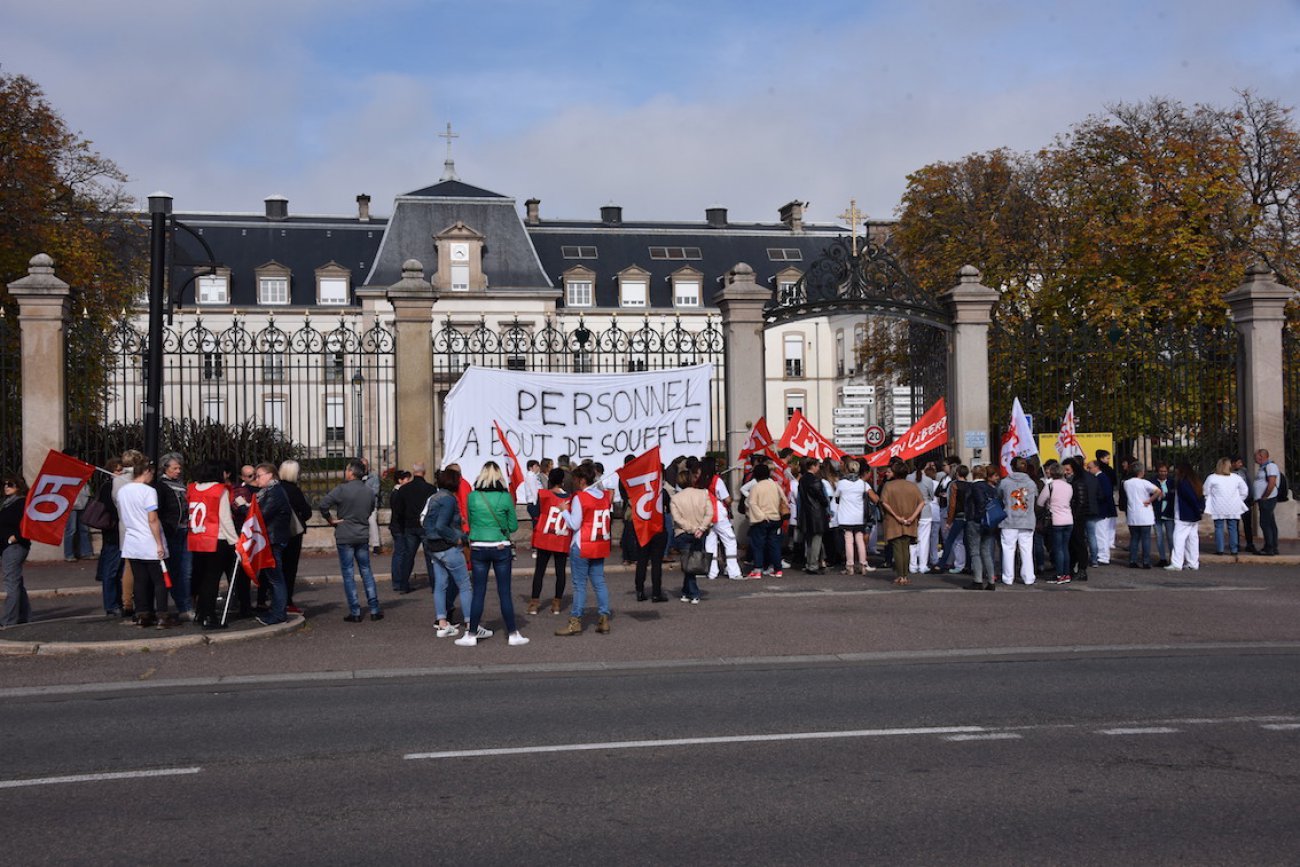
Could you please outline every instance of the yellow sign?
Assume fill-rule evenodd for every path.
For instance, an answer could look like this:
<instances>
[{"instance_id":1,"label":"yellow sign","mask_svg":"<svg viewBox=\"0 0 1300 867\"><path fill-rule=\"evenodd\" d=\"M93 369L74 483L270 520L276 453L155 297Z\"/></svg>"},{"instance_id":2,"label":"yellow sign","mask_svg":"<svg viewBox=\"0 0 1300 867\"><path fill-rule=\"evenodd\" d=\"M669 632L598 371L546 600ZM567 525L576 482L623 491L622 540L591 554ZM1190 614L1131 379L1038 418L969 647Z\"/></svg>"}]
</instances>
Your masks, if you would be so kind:
<instances>
[{"instance_id":1,"label":"yellow sign","mask_svg":"<svg viewBox=\"0 0 1300 867\"><path fill-rule=\"evenodd\" d=\"M1085 462L1094 459L1096 450L1104 449L1114 454L1113 433L1077 433L1076 435L1084 455ZM1040 463L1051 459L1061 460L1055 448L1057 434L1037 434ZM1116 462L1112 456L1112 466Z\"/></svg>"}]
</instances>

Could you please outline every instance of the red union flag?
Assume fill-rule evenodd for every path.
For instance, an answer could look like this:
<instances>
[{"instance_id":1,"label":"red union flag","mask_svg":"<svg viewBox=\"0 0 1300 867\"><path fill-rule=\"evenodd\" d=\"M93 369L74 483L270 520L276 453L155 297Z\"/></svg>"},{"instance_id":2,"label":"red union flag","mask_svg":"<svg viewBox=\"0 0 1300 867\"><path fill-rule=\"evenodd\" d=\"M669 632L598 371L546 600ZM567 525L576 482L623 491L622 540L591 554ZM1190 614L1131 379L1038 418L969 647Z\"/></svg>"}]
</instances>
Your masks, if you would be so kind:
<instances>
[{"instance_id":1,"label":"red union flag","mask_svg":"<svg viewBox=\"0 0 1300 867\"><path fill-rule=\"evenodd\" d=\"M516 493L518 488L524 481L523 470L514 451L509 444L504 432L498 422L494 420L494 427L496 435L502 446L505 458L507 475L509 479L509 488L512 498Z\"/></svg>"},{"instance_id":2,"label":"red union flag","mask_svg":"<svg viewBox=\"0 0 1300 867\"><path fill-rule=\"evenodd\" d=\"M947 443L948 438L946 408L944 399L940 398L926 413L899 438L888 446L867 456L865 461L873 467L887 466L893 458L908 460Z\"/></svg>"},{"instance_id":3,"label":"red union flag","mask_svg":"<svg viewBox=\"0 0 1300 867\"><path fill-rule=\"evenodd\" d=\"M743 461L753 454L765 451L774 441L764 417L760 417L751 429L748 437L739 454L739 460Z\"/></svg>"},{"instance_id":4,"label":"red union flag","mask_svg":"<svg viewBox=\"0 0 1300 867\"><path fill-rule=\"evenodd\" d=\"M253 497L247 517L243 524L236 546L239 558L243 568L253 584L259 584L258 575L262 569L275 567L274 554L270 547L267 529L257 499Z\"/></svg>"},{"instance_id":5,"label":"red union flag","mask_svg":"<svg viewBox=\"0 0 1300 867\"><path fill-rule=\"evenodd\" d=\"M785 429L779 445L782 449L789 448L801 456L822 459L833 458L838 460L846 454L822 435L815 428L804 416L800 410L795 410Z\"/></svg>"},{"instance_id":6,"label":"red union flag","mask_svg":"<svg viewBox=\"0 0 1300 867\"><path fill-rule=\"evenodd\" d=\"M782 487L782 490L788 492L793 482L789 469L786 463L775 453L769 448L763 452L767 456L772 478Z\"/></svg>"},{"instance_id":7,"label":"red union flag","mask_svg":"<svg viewBox=\"0 0 1300 867\"><path fill-rule=\"evenodd\" d=\"M66 523L76 498L95 470L94 466L50 449L37 477L28 492L20 525L20 534L28 540L53 545L62 545Z\"/></svg>"},{"instance_id":8,"label":"red union flag","mask_svg":"<svg viewBox=\"0 0 1300 867\"><path fill-rule=\"evenodd\" d=\"M664 531L664 520L662 508L662 470L659 446L655 447L619 468L617 474L626 488L634 527L639 544L645 547L655 535Z\"/></svg>"}]
</instances>

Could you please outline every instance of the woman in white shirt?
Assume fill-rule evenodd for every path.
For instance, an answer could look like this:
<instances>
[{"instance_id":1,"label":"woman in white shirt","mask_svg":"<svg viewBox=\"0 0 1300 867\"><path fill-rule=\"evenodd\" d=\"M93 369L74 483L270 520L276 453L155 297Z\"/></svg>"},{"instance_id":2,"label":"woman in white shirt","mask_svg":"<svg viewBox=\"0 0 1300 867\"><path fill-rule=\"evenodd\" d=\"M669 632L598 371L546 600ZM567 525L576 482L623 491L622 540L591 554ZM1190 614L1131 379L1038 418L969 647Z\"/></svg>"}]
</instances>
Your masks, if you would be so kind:
<instances>
[{"instance_id":1,"label":"woman in white shirt","mask_svg":"<svg viewBox=\"0 0 1300 867\"><path fill-rule=\"evenodd\" d=\"M875 498L875 494L860 471L859 463L848 459L844 464L845 476L837 482L834 495L839 526L843 534L845 558L845 575L855 575L855 561L860 564L861 575L873 570L867 559L866 513L865 502L868 496Z\"/></svg>"},{"instance_id":2,"label":"woman in white shirt","mask_svg":"<svg viewBox=\"0 0 1300 867\"><path fill-rule=\"evenodd\" d=\"M122 557L130 562L134 578L134 599L137 624L144 628L157 625L159 629L177 625L175 616L166 613L168 595L161 563L168 554L159 518L157 492L153 485L155 472L153 462L141 461L135 465L131 482L122 486L116 496L122 533ZM159 613L165 614L164 620L159 620Z\"/></svg>"},{"instance_id":3,"label":"woman in white shirt","mask_svg":"<svg viewBox=\"0 0 1300 867\"><path fill-rule=\"evenodd\" d=\"M1207 512L1214 522L1215 538L1215 554L1226 554L1238 555L1238 518L1247 510L1246 501L1249 491L1245 481L1238 474L1232 473L1232 461L1225 456L1217 462L1215 472L1206 478L1204 485ZM1225 553L1225 528L1229 547Z\"/></svg>"}]
</instances>

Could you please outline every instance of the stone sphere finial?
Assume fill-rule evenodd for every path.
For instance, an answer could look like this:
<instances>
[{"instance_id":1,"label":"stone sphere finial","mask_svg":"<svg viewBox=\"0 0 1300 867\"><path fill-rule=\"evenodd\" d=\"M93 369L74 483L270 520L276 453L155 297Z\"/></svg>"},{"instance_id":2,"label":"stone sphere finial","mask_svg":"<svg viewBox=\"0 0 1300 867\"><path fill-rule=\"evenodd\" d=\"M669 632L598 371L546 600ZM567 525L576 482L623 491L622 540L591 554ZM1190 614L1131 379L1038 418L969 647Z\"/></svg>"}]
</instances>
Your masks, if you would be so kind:
<instances>
[{"instance_id":1,"label":"stone sphere finial","mask_svg":"<svg viewBox=\"0 0 1300 867\"><path fill-rule=\"evenodd\" d=\"M961 283L978 283L982 278L982 274L978 269L968 264L963 266L959 270L959 279Z\"/></svg>"},{"instance_id":2,"label":"stone sphere finial","mask_svg":"<svg viewBox=\"0 0 1300 867\"><path fill-rule=\"evenodd\" d=\"M727 283L746 282L756 282L755 273L753 268L745 262L739 262L729 272L727 278Z\"/></svg>"},{"instance_id":3,"label":"stone sphere finial","mask_svg":"<svg viewBox=\"0 0 1300 867\"><path fill-rule=\"evenodd\" d=\"M1258 259L1249 266L1246 271L1246 278L1247 282L1274 282L1276 279L1276 274L1266 261Z\"/></svg>"},{"instance_id":4,"label":"stone sphere finial","mask_svg":"<svg viewBox=\"0 0 1300 867\"><path fill-rule=\"evenodd\" d=\"M402 273L403 279L414 279L418 280L423 279L423 265L418 259L411 258L406 260L402 264Z\"/></svg>"},{"instance_id":5,"label":"stone sphere finial","mask_svg":"<svg viewBox=\"0 0 1300 867\"><path fill-rule=\"evenodd\" d=\"M30 259L29 264L29 274L53 274L54 260L47 254L42 252L37 254Z\"/></svg>"}]
</instances>

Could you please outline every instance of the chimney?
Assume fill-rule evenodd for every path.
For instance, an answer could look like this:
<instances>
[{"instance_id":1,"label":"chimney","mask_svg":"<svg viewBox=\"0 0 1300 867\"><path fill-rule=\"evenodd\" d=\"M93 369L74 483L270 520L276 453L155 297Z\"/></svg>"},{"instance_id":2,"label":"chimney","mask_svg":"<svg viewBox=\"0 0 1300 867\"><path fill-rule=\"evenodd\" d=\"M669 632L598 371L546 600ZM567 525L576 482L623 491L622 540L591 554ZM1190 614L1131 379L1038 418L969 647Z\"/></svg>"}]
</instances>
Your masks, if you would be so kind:
<instances>
[{"instance_id":1,"label":"chimney","mask_svg":"<svg viewBox=\"0 0 1300 867\"><path fill-rule=\"evenodd\" d=\"M714 205L706 208L706 217L707 223L710 228L725 228L727 225L727 209L719 205Z\"/></svg>"},{"instance_id":2,"label":"chimney","mask_svg":"<svg viewBox=\"0 0 1300 867\"><path fill-rule=\"evenodd\" d=\"M538 225L540 221L539 211L540 199L536 198L531 198L526 200L525 204L526 208L526 223L529 225Z\"/></svg>"},{"instance_id":3,"label":"chimney","mask_svg":"<svg viewBox=\"0 0 1300 867\"><path fill-rule=\"evenodd\" d=\"M357 195L356 200L358 207L358 220L361 222L370 222L370 207L371 197L365 193Z\"/></svg>"},{"instance_id":4,"label":"chimney","mask_svg":"<svg viewBox=\"0 0 1300 867\"><path fill-rule=\"evenodd\" d=\"M600 210L601 218L602 222L608 225L618 225L622 223L622 208L612 203L604 206Z\"/></svg>"},{"instance_id":5,"label":"chimney","mask_svg":"<svg viewBox=\"0 0 1300 867\"><path fill-rule=\"evenodd\" d=\"M279 221L287 219L288 215L288 198L282 195L276 194L264 199L266 219Z\"/></svg>"},{"instance_id":6,"label":"chimney","mask_svg":"<svg viewBox=\"0 0 1300 867\"><path fill-rule=\"evenodd\" d=\"M808 203L793 200L780 208L780 221L793 232L800 234L803 230L803 210Z\"/></svg>"}]
</instances>

